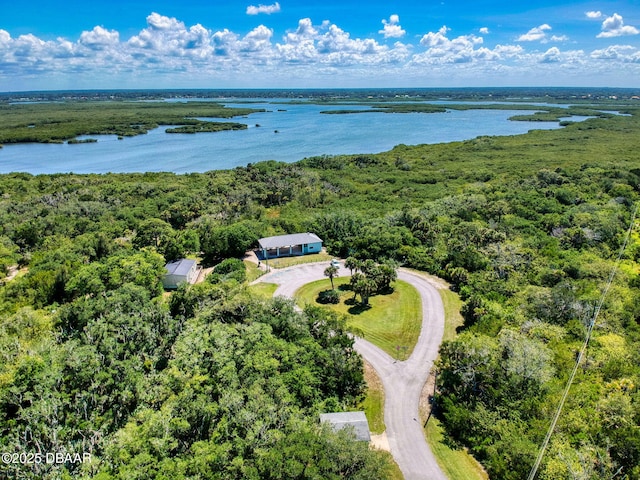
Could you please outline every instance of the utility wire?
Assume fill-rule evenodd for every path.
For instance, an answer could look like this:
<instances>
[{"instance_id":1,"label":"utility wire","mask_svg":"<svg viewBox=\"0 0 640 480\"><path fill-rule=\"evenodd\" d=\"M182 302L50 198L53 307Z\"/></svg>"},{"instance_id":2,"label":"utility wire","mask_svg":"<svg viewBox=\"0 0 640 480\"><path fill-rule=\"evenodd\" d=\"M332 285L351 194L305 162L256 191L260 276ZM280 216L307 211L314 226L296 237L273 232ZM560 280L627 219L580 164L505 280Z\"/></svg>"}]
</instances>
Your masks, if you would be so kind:
<instances>
[{"instance_id":1,"label":"utility wire","mask_svg":"<svg viewBox=\"0 0 640 480\"><path fill-rule=\"evenodd\" d=\"M580 351L558 407L551 424L548 430L536 460L528 476L528 480L534 480L551 437L554 431L569 392L579 367L586 352L592 333L594 327L612 283L617 272L623 255L628 243L635 222L638 206L636 205L634 209L629 227L614 266L610 274L606 285L588 328L584 343Z\"/></svg>"}]
</instances>

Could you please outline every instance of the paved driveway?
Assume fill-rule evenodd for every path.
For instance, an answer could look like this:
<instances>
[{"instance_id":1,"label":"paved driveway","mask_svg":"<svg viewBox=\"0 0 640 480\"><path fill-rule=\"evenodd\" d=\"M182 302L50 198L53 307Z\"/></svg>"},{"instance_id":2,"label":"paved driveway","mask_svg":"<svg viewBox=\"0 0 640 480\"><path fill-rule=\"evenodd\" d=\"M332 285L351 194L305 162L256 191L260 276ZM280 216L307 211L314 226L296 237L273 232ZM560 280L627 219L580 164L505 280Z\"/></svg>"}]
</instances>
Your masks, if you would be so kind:
<instances>
[{"instance_id":1,"label":"paved driveway","mask_svg":"<svg viewBox=\"0 0 640 480\"><path fill-rule=\"evenodd\" d=\"M399 269L398 278L414 286L420 294L423 311L423 321L419 339L410 358L405 361L397 361L365 339L356 338L355 348L375 369L380 377L385 391L384 419L391 452L403 473L406 480L447 480L446 476L439 467L425 439L418 411L420 395L434 361L437 356L444 330L444 310L439 292L428 279L403 269ZM275 283L279 285L274 294L292 298L296 290L306 283L325 278L323 272L330 262L321 262L300 265L280 270L275 270L259 278L257 282ZM349 276L351 271L341 266L338 276Z\"/></svg>"}]
</instances>

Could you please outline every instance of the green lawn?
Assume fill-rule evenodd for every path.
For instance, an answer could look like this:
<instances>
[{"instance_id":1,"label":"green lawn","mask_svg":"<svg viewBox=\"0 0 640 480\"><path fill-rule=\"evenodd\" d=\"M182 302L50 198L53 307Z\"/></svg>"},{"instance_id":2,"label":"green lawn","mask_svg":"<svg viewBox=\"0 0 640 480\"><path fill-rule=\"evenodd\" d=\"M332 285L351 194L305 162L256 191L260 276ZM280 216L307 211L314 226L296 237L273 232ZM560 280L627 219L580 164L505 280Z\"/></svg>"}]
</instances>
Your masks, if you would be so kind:
<instances>
[{"instance_id":1,"label":"green lawn","mask_svg":"<svg viewBox=\"0 0 640 480\"><path fill-rule=\"evenodd\" d=\"M394 289L393 293L373 296L369 300L370 308L364 309L358 305L350 305L349 301L353 298L353 292L338 288L349 283L350 277L340 277L334 280L335 286L341 294L340 304L324 306L347 316L347 324L350 329L396 358L403 360L409 357L418 339L420 333L422 317L422 307L418 292L409 284L399 280L393 283ZM328 278L310 283L300 288L295 295L297 303L301 306L309 304L320 305L316 301L318 294L323 290L330 289L330 282Z\"/></svg>"},{"instance_id":2,"label":"green lawn","mask_svg":"<svg viewBox=\"0 0 640 480\"><path fill-rule=\"evenodd\" d=\"M404 477L400 469L396 463L392 456L389 452L383 452L383 454L387 459L388 465L387 472L389 480L404 480Z\"/></svg>"},{"instance_id":3,"label":"green lawn","mask_svg":"<svg viewBox=\"0 0 640 480\"><path fill-rule=\"evenodd\" d=\"M431 281L441 285L438 289L443 304L445 316L445 326L444 330L443 341L453 340L457 334L457 328L463 325L464 320L460 312L463 303L458 294L449 289L449 285L445 280L419 270L408 268L404 269L419 276L432 280Z\"/></svg>"},{"instance_id":4,"label":"green lawn","mask_svg":"<svg viewBox=\"0 0 640 480\"><path fill-rule=\"evenodd\" d=\"M453 340L457 334L457 328L463 325L464 320L460 312L463 303L458 294L448 289L440 289L439 292L441 296L445 313L445 327L443 341Z\"/></svg>"},{"instance_id":5,"label":"green lawn","mask_svg":"<svg viewBox=\"0 0 640 480\"><path fill-rule=\"evenodd\" d=\"M488 476L479 463L464 449L455 449L446 444L444 431L437 418L431 417L426 428L426 434L427 440L439 464L450 480L487 480ZM457 334L457 328L463 324L464 320L460 313L462 302L458 294L448 289L440 289L439 292L443 302L445 314L445 327L443 341L453 340Z\"/></svg>"},{"instance_id":6,"label":"green lawn","mask_svg":"<svg viewBox=\"0 0 640 480\"><path fill-rule=\"evenodd\" d=\"M299 256L287 257L274 259L270 259L266 262L269 267L278 269L306 263L312 263L324 261L329 261L334 258L334 257L323 252L314 254Z\"/></svg>"},{"instance_id":7,"label":"green lawn","mask_svg":"<svg viewBox=\"0 0 640 480\"><path fill-rule=\"evenodd\" d=\"M262 271L256 264L250 261L244 260L244 263L246 267L247 282L250 283L258 278L266 272Z\"/></svg>"},{"instance_id":8,"label":"green lawn","mask_svg":"<svg viewBox=\"0 0 640 480\"><path fill-rule=\"evenodd\" d=\"M249 292L250 292L257 297L260 297L265 299L269 299L273 297L273 295L278 287L278 285L273 283L267 283L261 282L256 284L248 286Z\"/></svg>"},{"instance_id":9,"label":"green lawn","mask_svg":"<svg viewBox=\"0 0 640 480\"><path fill-rule=\"evenodd\" d=\"M386 428L384 422L384 389L380 379L375 370L370 364L365 363L364 374L367 385L367 391L366 396L360 406L365 413L369 424L370 432L374 435L382 434Z\"/></svg>"},{"instance_id":10,"label":"green lawn","mask_svg":"<svg viewBox=\"0 0 640 480\"><path fill-rule=\"evenodd\" d=\"M438 421L435 417L431 417L426 428L426 437L431 449L437 460L439 465L450 480L488 480L489 477L480 464L464 449L456 449L452 448L446 444L443 429Z\"/></svg>"}]
</instances>

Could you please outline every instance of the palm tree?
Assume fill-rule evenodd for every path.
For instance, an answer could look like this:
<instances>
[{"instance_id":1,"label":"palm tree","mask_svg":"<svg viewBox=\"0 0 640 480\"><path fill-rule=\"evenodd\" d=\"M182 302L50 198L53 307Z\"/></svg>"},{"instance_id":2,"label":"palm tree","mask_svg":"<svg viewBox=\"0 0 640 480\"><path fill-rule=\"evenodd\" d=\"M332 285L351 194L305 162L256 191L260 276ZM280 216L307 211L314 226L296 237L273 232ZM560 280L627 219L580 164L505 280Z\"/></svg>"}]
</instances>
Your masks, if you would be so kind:
<instances>
[{"instance_id":1,"label":"palm tree","mask_svg":"<svg viewBox=\"0 0 640 480\"><path fill-rule=\"evenodd\" d=\"M350 280L350 284L351 288L354 293L353 301L354 299L354 302L359 292L358 291L356 286L360 282L366 278L365 275L359 272L356 272L351 276Z\"/></svg>"},{"instance_id":2,"label":"palm tree","mask_svg":"<svg viewBox=\"0 0 640 480\"><path fill-rule=\"evenodd\" d=\"M324 275L330 278L332 289L333 291L334 287L333 278L338 276L338 267L334 266L328 266L324 271Z\"/></svg>"},{"instance_id":3,"label":"palm tree","mask_svg":"<svg viewBox=\"0 0 640 480\"><path fill-rule=\"evenodd\" d=\"M345 267L349 269L350 269L351 276L352 274L353 276L353 271L358 269L360 265L360 261L354 257L349 256L345 261Z\"/></svg>"},{"instance_id":4,"label":"palm tree","mask_svg":"<svg viewBox=\"0 0 640 480\"><path fill-rule=\"evenodd\" d=\"M376 289L376 285L374 281L363 276L356 281L352 287L355 293L360 295L361 299L361 305L367 306L369 301L369 297L374 293Z\"/></svg>"},{"instance_id":5,"label":"palm tree","mask_svg":"<svg viewBox=\"0 0 640 480\"><path fill-rule=\"evenodd\" d=\"M397 279L397 264L394 262L388 262L381 264L378 268L378 278L380 285L378 286L379 290L388 290L390 287L390 283Z\"/></svg>"}]
</instances>

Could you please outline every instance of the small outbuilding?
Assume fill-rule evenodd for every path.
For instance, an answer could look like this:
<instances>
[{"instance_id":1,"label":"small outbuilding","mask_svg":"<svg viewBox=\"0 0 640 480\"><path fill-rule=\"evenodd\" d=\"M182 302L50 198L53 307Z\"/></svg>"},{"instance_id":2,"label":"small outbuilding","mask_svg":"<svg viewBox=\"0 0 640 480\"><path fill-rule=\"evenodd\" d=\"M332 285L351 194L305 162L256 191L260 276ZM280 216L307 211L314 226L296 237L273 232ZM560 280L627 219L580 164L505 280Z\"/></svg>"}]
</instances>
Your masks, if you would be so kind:
<instances>
[{"instance_id":1,"label":"small outbuilding","mask_svg":"<svg viewBox=\"0 0 640 480\"><path fill-rule=\"evenodd\" d=\"M261 238L258 242L262 259L269 259L287 256L304 255L314 253L320 253L322 249L322 245L323 241L317 235L307 232L305 233L300 233Z\"/></svg>"},{"instance_id":2,"label":"small outbuilding","mask_svg":"<svg viewBox=\"0 0 640 480\"><path fill-rule=\"evenodd\" d=\"M371 441L370 431L367 419L363 411L359 411L357 412L348 412L326 413L320 415L320 421L330 423L334 431L341 430L345 428L352 427L355 434L356 439L360 441Z\"/></svg>"},{"instance_id":3,"label":"small outbuilding","mask_svg":"<svg viewBox=\"0 0 640 480\"><path fill-rule=\"evenodd\" d=\"M176 289L180 283L194 284L197 279L199 272L196 260L186 259L181 259L176 261L167 263L165 266L167 272L163 278L163 285L165 289Z\"/></svg>"}]
</instances>

